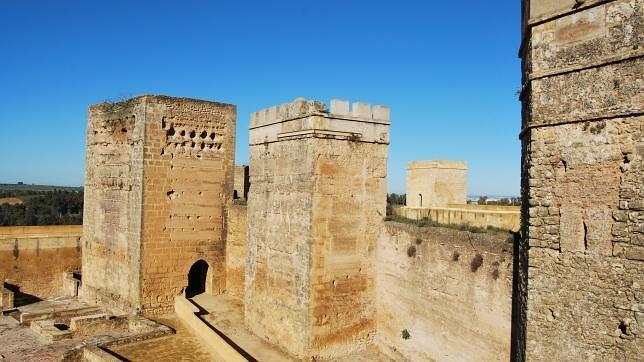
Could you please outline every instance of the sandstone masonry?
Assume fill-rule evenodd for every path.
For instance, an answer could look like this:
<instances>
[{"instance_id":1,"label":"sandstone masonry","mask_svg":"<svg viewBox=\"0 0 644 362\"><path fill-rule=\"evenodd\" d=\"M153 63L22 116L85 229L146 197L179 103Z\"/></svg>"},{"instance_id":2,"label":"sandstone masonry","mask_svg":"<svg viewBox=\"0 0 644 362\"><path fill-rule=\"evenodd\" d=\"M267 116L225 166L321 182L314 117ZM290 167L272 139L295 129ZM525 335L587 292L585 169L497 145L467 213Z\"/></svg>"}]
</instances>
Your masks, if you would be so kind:
<instances>
[{"instance_id":1,"label":"sandstone masonry","mask_svg":"<svg viewBox=\"0 0 644 362\"><path fill-rule=\"evenodd\" d=\"M159 313L171 311L175 296L181 294L188 284L187 276L192 264L201 259L208 264L207 292L216 293L225 289L225 244L226 207L232 198L236 110L232 105L190 99L159 96L142 96L114 104L104 103L90 106L87 134L87 152L83 241L83 298L88 302L100 304L115 311L128 312Z\"/></svg>"},{"instance_id":2,"label":"sandstone masonry","mask_svg":"<svg viewBox=\"0 0 644 362\"><path fill-rule=\"evenodd\" d=\"M643 128L644 80L643 76L644 0L586 1L524 1L523 43L520 54L523 60L523 87L521 95L523 106L522 154L523 238L516 251L515 290L513 318L513 358L517 360L632 360L640 358L644 345L644 176L642 169L644 153Z\"/></svg>"},{"instance_id":3,"label":"sandstone masonry","mask_svg":"<svg viewBox=\"0 0 644 362\"><path fill-rule=\"evenodd\" d=\"M466 204L467 190L467 163L460 161L445 161L433 160L431 161L417 161L409 162L407 169L407 206L413 208L446 207L450 204Z\"/></svg>"},{"instance_id":4,"label":"sandstone masonry","mask_svg":"<svg viewBox=\"0 0 644 362\"><path fill-rule=\"evenodd\" d=\"M337 356L363 347L373 339L376 327L375 314L375 248L381 223L386 211L386 167L389 138L389 108L354 102L350 110L349 102L333 100L329 111L321 102L298 99L291 103L252 113L250 129L250 188L248 204L248 241L245 304L245 322L253 332L300 358Z\"/></svg>"}]
</instances>

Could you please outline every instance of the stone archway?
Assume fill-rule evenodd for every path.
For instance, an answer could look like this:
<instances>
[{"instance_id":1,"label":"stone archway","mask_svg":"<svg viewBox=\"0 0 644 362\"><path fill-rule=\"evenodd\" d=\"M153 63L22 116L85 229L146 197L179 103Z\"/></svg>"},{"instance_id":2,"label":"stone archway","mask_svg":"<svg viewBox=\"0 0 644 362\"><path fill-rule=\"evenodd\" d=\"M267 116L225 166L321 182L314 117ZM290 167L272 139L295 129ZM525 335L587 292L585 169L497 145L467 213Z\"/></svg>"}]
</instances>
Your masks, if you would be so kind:
<instances>
[{"instance_id":1,"label":"stone archway","mask_svg":"<svg viewBox=\"0 0 644 362\"><path fill-rule=\"evenodd\" d=\"M188 285L185 290L186 298L191 298L197 295L208 291L209 283L208 284L209 267L208 263L204 260L200 259L193 264L190 269L188 273Z\"/></svg>"}]
</instances>

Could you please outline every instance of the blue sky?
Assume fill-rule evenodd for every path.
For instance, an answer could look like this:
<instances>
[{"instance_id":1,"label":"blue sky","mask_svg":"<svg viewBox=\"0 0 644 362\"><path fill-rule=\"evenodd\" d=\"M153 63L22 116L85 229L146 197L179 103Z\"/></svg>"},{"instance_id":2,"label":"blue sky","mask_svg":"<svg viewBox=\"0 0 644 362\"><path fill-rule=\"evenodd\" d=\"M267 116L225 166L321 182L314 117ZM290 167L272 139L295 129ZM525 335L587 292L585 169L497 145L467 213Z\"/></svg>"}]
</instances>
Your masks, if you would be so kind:
<instances>
[{"instance_id":1,"label":"blue sky","mask_svg":"<svg viewBox=\"0 0 644 362\"><path fill-rule=\"evenodd\" d=\"M160 94L205 99L237 104L238 114L236 160L240 163L248 162L248 122L250 112L303 97L327 102L333 97L390 106L392 114L391 140L388 169L389 192L405 191L405 172L407 161L426 159L466 160L469 165L469 194L519 194L520 171L520 106L516 93L520 86L520 60L516 57L520 41L520 0L481 1L242 1L18 1L0 0L0 124L3 130L0 145L0 183L18 182L64 185L83 185L87 105L140 94Z\"/></svg>"}]
</instances>

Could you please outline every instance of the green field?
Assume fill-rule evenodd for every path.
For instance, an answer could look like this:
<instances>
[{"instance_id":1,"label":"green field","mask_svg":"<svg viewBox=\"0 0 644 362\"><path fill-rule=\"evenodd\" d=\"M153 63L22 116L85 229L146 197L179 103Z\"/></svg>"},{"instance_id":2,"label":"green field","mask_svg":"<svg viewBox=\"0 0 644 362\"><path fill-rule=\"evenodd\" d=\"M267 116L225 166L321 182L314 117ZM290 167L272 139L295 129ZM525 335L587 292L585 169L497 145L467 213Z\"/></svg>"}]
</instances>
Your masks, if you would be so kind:
<instances>
[{"instance_id":1,"label":"green field","mask_svg":"<svg viewBox=\"0 0 644 362\"><path fill-rule=\"evenodd\" d=\"M5 191L18 191L16 192L25 191L33 191L42 192L58 190L65 191L83 191L83 187L62 186L44 185L20 184L0 184L0 192Z\"/></svg>"}]
</instances>

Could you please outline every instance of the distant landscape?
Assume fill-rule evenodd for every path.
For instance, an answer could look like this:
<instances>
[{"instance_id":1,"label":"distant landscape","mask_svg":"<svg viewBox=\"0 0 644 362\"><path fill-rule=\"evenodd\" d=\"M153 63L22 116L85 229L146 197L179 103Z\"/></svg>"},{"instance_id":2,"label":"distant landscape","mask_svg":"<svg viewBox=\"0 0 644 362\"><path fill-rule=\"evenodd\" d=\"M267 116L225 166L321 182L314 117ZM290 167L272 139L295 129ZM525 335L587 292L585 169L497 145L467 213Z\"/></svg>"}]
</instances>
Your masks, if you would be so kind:
<instances>
[{"instance_id":1,"label":"distant landscape","mask_svg":"<svg viewBox=\"0 0 644 362\"><path fill-rule=\"evenodd\" d=\"M83 213L83 187L76 187L41 185L31 185L20 183L16 184L0 184L0 226L24 226L51 225L82 225Z\"/></svg>"},{"instance_id":2,"label":"distant landscape","mask_svg":"<svg viewBox=\"0 0 644 362\"><path fill-rule=\"evenodd\" d=\"M0 184L0 226L24 226L51 225L82 225L83 213L83 187L58 186L50 185L34 185L19 183L15 184ZM520 205L520 199L514 196L482 195L468 195L468 203L473 203L495 205ZM389 205L405 205L407 195L393 193L388 195L387 201Z\"/></svg>"}]
</instances>

